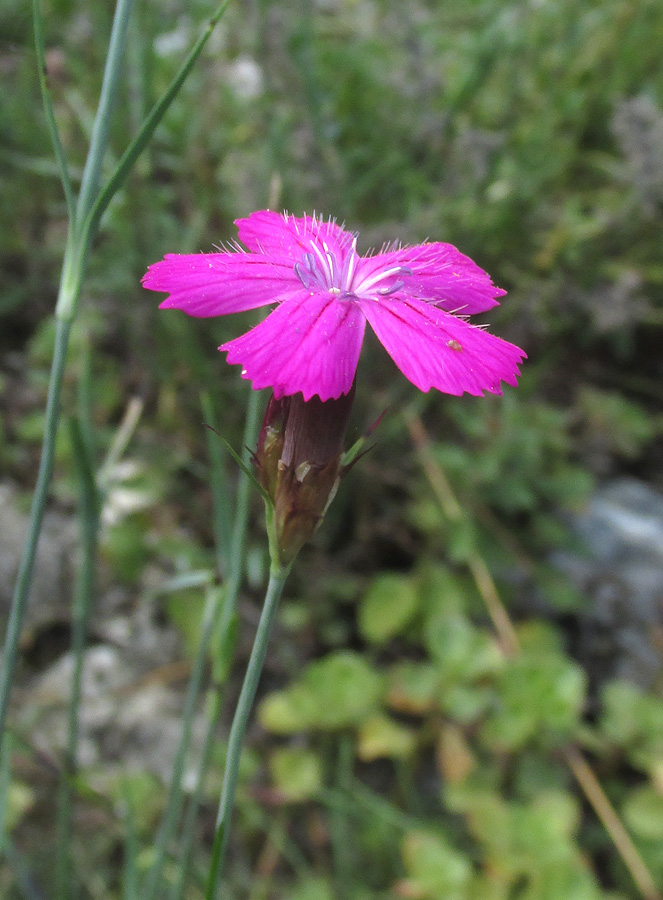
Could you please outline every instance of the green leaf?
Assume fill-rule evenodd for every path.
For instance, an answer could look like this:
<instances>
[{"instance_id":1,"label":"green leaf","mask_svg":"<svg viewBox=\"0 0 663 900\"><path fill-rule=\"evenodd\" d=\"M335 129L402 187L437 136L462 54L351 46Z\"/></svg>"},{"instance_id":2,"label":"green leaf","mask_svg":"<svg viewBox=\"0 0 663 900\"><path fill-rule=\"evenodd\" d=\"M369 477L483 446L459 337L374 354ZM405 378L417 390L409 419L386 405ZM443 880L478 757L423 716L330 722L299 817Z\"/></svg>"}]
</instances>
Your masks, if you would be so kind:
<instances>
[{"instance_id":1,"label":"green leaf","mask_svg":"<svg viewBox=\"0 0 663 900\"><path fill-rule=\"evenodd\" d=\"M445 687L453 683L473 681L496 671L502 666L502 655L494 638L487 632L473 626L469 619L460 613L441 610L426 623L425 632L425 644L435 663Z\"/></svg>"},{"instance_id":2,"label":"green leaf","mask_svg":"<svg viewBox=\"0 0 663 900\"><path fill-rule=\"evenodd\" d=\"M318 794L323 782L323 771L322 764L318 756L313 751L302 748L277 748L271 753L269 765L272 782L282 797L292 802L299 802L312 799Z\"/></svg>"},{"instance_id":3,"label":"green leaf","mask_svg":"<svg viewBox=\"0 0 663 900\"><path fill-rule=\"evenodd\" d=\"M658 840L663 839L663 795L649 786L645 786L633 791L625 802L624 809L624 816L628 825L632 828L635 833L644 838Z\"/></svg>"},{"instance_id":4,"label":"green leaf","mask_svg":"<svg viewBox=\"0 0 663 900\"><path fill-rule=\"evenodd\" d=\"M264 727L277 733L291 733L302 730L335 730L358 725L377 708L383 689L383 677L377 672L358 654L348 651L339 651L311 664L298 682L281 691L269 695L260 706L259 713L260 720Z\"/></svg>"},{"instance_id":5,"label":"green leaf","mask_svg":"<svg viewBox=\"0 0 663 900\"><path fill-rule=\"evenodd\" d=\"M412 579L406 576L388 573L374 578L360 603L358 614L359 627L362 634L368 641L379 644L384 643L402 631L410 622L419 609L419 596Z\"/></svg>"},{"instance_id":6,"label":"green leaf","mask_svg":"<svg viewBox=\"0 0 663 900\"><path fill-rule=\"evenodd\" d=\"M187 654L190 658L194 659L200 642L202 614L205 601L204 596L201 592L184 591L171 594L166 598L166 608L170 619L180 632L184 640Z\"/></svg>"},{"instance_id":7,"label":"green leaf","mask_svg":"<svg viewBox=\"0 0 663 900\"><path fill-rule=\"evenodd\" d=\"M566 740L576 726L584 702L586 677L579 666L560 655L551 653L523 653L509 661L500 672L497 685L497 707L482 728L482 737L489 746L511 750L517 749L536 736L556 740Z\"/></svg>"},{"instance_id":8,"label":"green leaf","mask_svg":"<svg viewBox=\"0 0 663 900\"><path fill-rule=\"evenodd\" d=\"M415 896L427 900L465 900L466 892L472 873L469 860L462 854L451 846L442 836L424 832L410 832L404 839L402 848L404 861L409 876L406 881L408 896Z\"/></svg>"},{"instance_id":9,"label":"green leaf","mask_svg":"<svg viewBox=\"0 0 663 900\"><path fill-rule=\"evenodd\" d=\"M384 714L377 714L369 718L360 725L358 736L358 755L361 760L367 762L380 758L405 758L411 755L417 744L417 734L412 728L399 724Z\"/></svg>"},{"instance_id":10,"label":"green leaf","mask_svg":"<svg viewBox=\"0 0 663 900\"><path fill-rule=\"evenodd\" d=\"M428 663L422 663L406 661L393 666L389 673L389 683L387 695L388 702L392 709L409 714L425 714L436 707L440 683L440 675L436 667Z\"/></svg>"}]
</instances>

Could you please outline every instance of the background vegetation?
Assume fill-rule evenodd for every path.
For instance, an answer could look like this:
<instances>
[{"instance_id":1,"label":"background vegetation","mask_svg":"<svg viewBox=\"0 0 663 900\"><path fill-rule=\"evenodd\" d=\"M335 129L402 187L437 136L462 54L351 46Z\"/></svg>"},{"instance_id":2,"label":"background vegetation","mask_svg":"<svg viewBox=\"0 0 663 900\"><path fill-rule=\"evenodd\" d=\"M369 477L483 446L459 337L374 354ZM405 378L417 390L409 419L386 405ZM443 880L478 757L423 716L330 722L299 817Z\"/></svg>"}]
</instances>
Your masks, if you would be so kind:
<instances>
[{"instance_id":1,"label":"background vegetation","mask_svg":"<svg viewBox=\"0 0 663 900\"><path fill-rule=\"evenodd\" d=\"M250 317L195 322L176 312L162 313L138 284L147 266L167 252L203 250L234 237L233 219L265 206L331 214L359 231L362 250L391 241L449 240L474 258L509 292L490 327L529 353L520 387L496 399L419 396L370 340L362 356L351 436L357 436L387 408L372 450L349 474L320 532L295 565L272 644L243 773L228 870L227 898L481 900L622 900L643 896L597 817L577 762L582 749L660 890L663 885L663 706L660 656L662 616L645 626L655 657L645 676L625 680L614 662L631 613L628 599L595 641L602 575L581 587L556 560L586 558L572 521L599 483L628 475L661 490L663 271L663 8L658 0L472 0L461 4L384 0L255 0L231 5L180 96L108 214L91 260L62 403L66 416L88 401L100 461L132 408L141 415L122 461L113 467L101 534L101 559L86 686L72 856L82 896L107 900L123 897L123 865L129 853L139 872L148 865L177 734L182 688L199 628L205 572L220 580L205 420L239 448L249 392L214 347L240 332ZM66 211L42 115L29 9L7 0L0 10L1 132L0 205L0 349L3 578L11 575L11 552L34 484L53 334L52 315L66 232ZM71 623L71 551L77 492L71 445L62 428L39 595L32 604L12 721L15 743L5 862L0 874L3 897L50 897L54 798L61 765ZM44 4L50 82L67 155L82 164L99 90L112 13L107 4L51 0ZM137 3L113 140L118 152L172 77L211 9L202 0ZM216 807L227 723L255 626L267 561L259 497L254 496L235 660L196 836L196 856L187 897L200 898ZM238 476L230 461L225 486L232 495Z\"/></svg>"}]
</instances>

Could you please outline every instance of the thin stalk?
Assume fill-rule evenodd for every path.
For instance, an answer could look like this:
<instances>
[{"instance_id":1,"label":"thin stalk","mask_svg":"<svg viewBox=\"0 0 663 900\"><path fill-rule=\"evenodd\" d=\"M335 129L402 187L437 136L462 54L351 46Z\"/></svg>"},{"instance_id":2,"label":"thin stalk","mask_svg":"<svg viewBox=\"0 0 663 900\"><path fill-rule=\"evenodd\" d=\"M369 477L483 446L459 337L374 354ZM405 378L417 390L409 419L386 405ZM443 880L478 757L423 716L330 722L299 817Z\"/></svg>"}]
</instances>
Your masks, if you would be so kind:
<instances>
[{"instance_id":1,"label":"thin stalk","mask_svg":"<svg viewBox=\"0 0 663 900\"><path fill-rule=\"evenodd\" d=\"M227 634L234 616L244 562L245 548L251 491L251 481L243 472L239 479L232 537L230 548L230 560L227 583L226 597L219 625L219 635L221 639ZM243 447L240 457L245 466L251 466L251 448L256 445L260 420L261 400L259 392L250 389L243 438Z\"/></svg>"},{"instance_id":2,"label":"thin stalk","mask_svg":"<svg viewBox=\"0 0 663 900\"><path fill-rule=\"evenodd\" d=\"M207 430L207 447L210 460L210 470L209 483L212 495L213 519L218 574L223 576L227 571L230 553L232 511L223 448L215 433L216 429L216 424L212 400L209 392L202 392L201 397L201 408L206 424L210 426Z\"/></svg>"},{"instance_id":3,"label":"thin stalk","mask_svg":"<svg viewBox=\"0 0 663 900\"><path fill-rule=\"evenodd\" d=\"M152 108L139 133L126 150L120 159L113 173L106 184L96 197L87 215L86 221L82 225L82 233L86 241L93 237L99 222L109 203L130 172L135 161L145 148L156 128L176 96L217 23L228 5L229 0L223 0L213 15L180 69L163 95Z\"/></svg>"},{"instance_id":4,"label":"thin stalk","mask_svg":"<svg viewBox=\"0 0 663 900\"><path fill-rule=\"evenodd\" d=\"M592 769L576 746L570 746L564 749L564 756L577 781L598 817L606 829L639 890L641 896L647 900L661 900L661 894L656 885L651 874Z\"/></svg>"},{"instance_id":5,"label":"thin stalk","mask_svg":"<svg viewBox=\"0 0 663 900\"><path fill-rule=\"evenodd\" d=\"M122 157L114 174L101 192L97 194L100 169L105 147L102 142L108 137L108 123L101 120L99 110L95 122L100 122L95 131L86 164L75 217L70 219L56 310L56 336L47 403L43 446L30 520L29 533L20 567L7 629L0 684L0 753L4 733L19 640L32 580L37 547L53 465L55 440L59 416L59 406L66 354L71 326L75 316L89 246L100 218L175 97L229 1L223 1L166 92L152 110L139 134ZM132 0L120 0L116 8L111 43L100 104L108 117L117 86L123 41L126 37L126 21ZM34 0L35 25L38 56L43 76L43 33L39 0ZM69 192L70 182L65 178L65 192ZM45 104L51 104L48 95ZM66 171L60 164L61 174Z\"/></svg>"},{"instance_id":6,"label":"thin stalk","mask_svg":"<svg viewBox=\"0 0 663 900\"><path fill-rule=\"evenodd\" d=\"M443 470L431 450L430 441L420 418L411 412L406 410L405 419L422 468L445 515L453 522L460 521L464 514L461 506L456 498ZM502 602L494 582L484 561L478 552L472 551L467 558L467 564L483 599L505 654L513 654L520 648L516 631Z\"/></svg>"},{"instance_id":7,"label":"thin stalk","mask_svg":"<svg viewBox=\"0 0 663 900\"><path fill-rule=\"evenodd\" d=\"M353 862L353 843L352 830L349 819L342 810L336 808L331 810L329 822L333 857L333 866L334 880L338 896L342 896L352 893L351 889L354 883ZM335 787L338 792L349 792L353 777L352 767L353 763L353 748L352 741L349 735L345 735L341 738L338 748L338 754L335 776Z\"/></svg>"},{"instance_id":8,"label":"thin stalk","mask_svg":"<svg viewBox=\"0 0 663 900\"><path fill-rule=\"evenodd\" d=\"M82 223L90 210L98 195L103 161L107 149L112 110L116 100L122 61L126 44L127 31L133 0L118 0L115 10L98 107L96 114L77 204L76 213L76 220Z\"/></svg>"},{"instance_id":9,"label":"thin stalk","mask_svg":"<svg viewBox=\"0 0 663 900\"><path fill-rule=\"evenodd\" d=\"M7 799L11 777L11 756L12 738L11 734L7 733L3 736L2 747L2 752L0 755L0 853L2 853L5 843L5 835Z\"/></svg>"},{"instance_id":10,"label":"thin stalk","mask_svg":"<svg viewBox=\"0 0 663 900\"><path fill-rule=\"evenodd\" d=\"M124 860L124 881L123 900L139 900L139 883L137 871L137 861L139 850L133 803L129 788L125 786L125 806L126 812L124 817L125 825Z\"/></svg>"},{"instance_id":11,"label":"thin stalk","mask_svg":"<svg viewBox=\"0 0 663 900\"><path fill-rule=\"evenodd\" d=\"M209 587L207 590L202 620L201 635L188 688L183 714L182 731L170 783L168 800L155 845L155 860L147 875L141 896L142 900L154 900L160 889L163 870L169 844L173 837L182 808L183 796L183 776L186 759L190 744L192 726L199 696L210 644L216 625L223 589Z\"/></svg>"},{"instance_id":12,"label":"thin stalk","mask_svg":"<svg viewBox=\"0 0 663 900\"><path fill-rule=\"evenodd\" d=\"M263 666L270 634L280 599L289 571L290 566L282 567L273 561L263 608L244 680L233 719L229 738L222 793L216 822L211 864L205 896L206 900L215 900L219 881L222 873L225 854L227 848L230 822L237 783L242 744Z\"/></svg>"},{"instance_id":13,"label":"thin stalk","mask_svg":"<svg viewBox=\"0 0 663 900\"><path fill-rule=\"evenodd\" d=\"M59 788L56 832L57 856L55 879L55 900L67 900L72 896L71 881L71 858L73 795L73 783L78 767L79 717L82 694L82 680L88 629L93 604L101 501L94 478L93 463L89 448L86 444L82 427L78 421L72 420L70 424L71 436L81 492L81 535L82 557L76 585L73 612L72 654L74 664L68 714L68 735L64 769Z\"/></svg>"},{"instance_id":14,"label":"thin stalk","mask_svg":"<svg viewBox=\"0 0 663 900\"><path fill-rule=\"evenodd\" d=\"M66 159L59 134L48 84L48 75L45 56L45 47L40 0L33 0L33 21L35 44L39 78L42 100L46 121L54 151L66 202L70 227L75 228L75 204L72 186Z\"/></svg>"},{"instance_id":15,"label":"thin stalk","mask_svg":"<svg viewBox=\"0 0 663 900\"><path fill-rule=\"evenodd\" d=\"M172 887L170 894L170 900L183 900L188 879L195 834L195 826L203 791L205 779L211 762L215 743L215 727L221 713L223 698L223 686L219 684L211 688L208 694L207 705L208 724L201 755L196 780L196 786L187 808L181 833L182 833L179 861L179 877Z\"/></svg>"},{"instance_id":16,"label":"thin stalk","mask_svg":"<svg viewBox=\"0 0 663 900\"><path fill-rule=\"evenodd\" d=\"M38 540L46 504L49 485L53 467L56 435L59 417L60 398L71 324L66 321L58 320L56 324L55 344L50 377L45 417L45 429L43 446L31 512L29 532L21 562L6 634L0 689L0 743L4 734L10 694L17 657L18 646L32 580Z\"/></svg>"},{"instance_id":17,"label":"thin stalk","mask_svg":"<svg viewBox=\"0 0 663 900\"><path fill-rule=\"evenodd\" d=\"M215 634L216 646L225 657L216 667L215 682L208 693L208 724L197 775L195 791L188 805L181 833L182 838L179 862L180 868L179 877L171 892L171 900L182 900L188 878L195 831L195 825L208 769L211 762L215 738L215 727L221 713L224 689L231 663L232 647L231 635L244 562L244 551L247 531L251 482L248 476L240 472L233 528L230 544L230 553L228 577L224 587L224 598L219 621ZM249 466L251 453L250 447L255 446L259 424L260 400L258 393L250 390L243 439L242 461ZM211 453L211 470L220 462L220 458Z\"/></svg>"}]
</instances>

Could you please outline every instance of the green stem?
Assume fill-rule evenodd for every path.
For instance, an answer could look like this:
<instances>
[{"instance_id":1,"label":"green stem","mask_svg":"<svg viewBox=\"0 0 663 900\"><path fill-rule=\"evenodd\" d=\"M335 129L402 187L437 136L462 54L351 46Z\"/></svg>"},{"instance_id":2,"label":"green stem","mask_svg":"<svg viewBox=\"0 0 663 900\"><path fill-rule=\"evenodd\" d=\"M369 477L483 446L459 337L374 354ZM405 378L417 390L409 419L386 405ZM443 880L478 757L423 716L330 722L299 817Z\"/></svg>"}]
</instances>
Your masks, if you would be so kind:
<instances>
[{"instance_id":1,"label":"green stem","mask_svg":"<svg viewBox=\"0 0 663 900\"><path fill-rule=\"evenodd\" d=\"M45 56L45 47L40 0L33 0L33 17L35 44L41 94L47 124L56 159L65 196L70 226L75 226L75 204L72 186L65 155L60 139L47 79L48 75Z\"/></svg>"},{"instance_id":2,"label":"green stem","mask_svg":"<svg viewBox=\"0 0 663 900\"><path fill-rule=\"evenodd\" d=\"M229 828L237 782L242 744L263 666L265 658L269 637L285 582L289 572L289 566L283 567L273 562L263 608L244 680L232 724L229 738L223 786L216 824L211 865L205 896L206 900L214 900L222 871L225 853L228 841Z\"/></svg>"},{"instance_id":3,"label":"green stem","mask_svg":"<svg viewBox=\"0 0 663 900\"><path fill-rule=\"evenodd\" d=\"M99 186L103 161L106 152L112 111L115 102L126 41L127 31L133 0L118 0L115 11L98 107L96 114L77 204L77 222L83 222L95 201L99 192Z\"/></svg>"},{"instance_id":4,"label":"green stem","mask_svg":"<svg viewBox=\"0 0 663 900\"><path fill-rule=\"evenodd\" d=\"M215 727L221 713L223 697L223 684L218 684L211 688L208 695L207 712L208 724L196 778L196 786L187 808L181 832L181 841L179 859L179 875L170 892L170 900L183 900L189 873L191 858L196 831L195 827L206 775L212 759L215 742Z\"/></svg>"},{"instance_id":5,"label":"green stem","mask_svg":"<svg viewBox=\"0 0 663 900\"><path fill-rule=\"evenodd\" d=\"M182 841L180 853L180 873L171 893L172 900L182 900L187 882L195 832L195 823L202 795L205 778L211 761L215 740L215 727L221 713L224 687L231 664L234 645L231 635L244 561L244 553L249 514L251 479L241 471L239 481L232 536L230 542L230 557L228 577L224 587L224 599L215 636L218 652L222 657L216 669L216 683L211 687L208 698L208 723L196 781L196 788L188 806L182 831ZM260 419L260 398L258 392L250 391L243 438L243 449L241 457L246 466L250 465L251 447L255 446ZM216 457L211 455L211 467L214 469Z\"/></svg>"},{"instance_id":6,"label":"green stem","mask_svg":"<svg viewBox=\"0 0 663 900\"><path fill-rule=\"evenodd\" d=\"M225 466L225 455L223 451L223 446L216 433L216 424L213 404L210 393L206 391L201 394L201 408L205 423L210 426L206 431L208 453L210 458L209 483L212 495L213 523L215 539L216 559L218 572L222 577L226 574L228 565L230 542L230 527L232 519L232 509Z\"/></svg>"},{"instance_id":7,"label":"green stem","mask_svg":"<svg viewBox=\"0 0 663 900\"><path fill-rule=\"evenodd\" d=\"M86 445L82 427L78 421L72 420L70 424L71 436L80 484L81 496L81 529L82 559L77 581L74 601L72 651L74 666L68 714L68 737L64 771L62 775L58 796L57 825L57 860L55 878L55 900L65 900L72 896L71 885L71 844L73 801L73 780L76 775L78 764L79 716L82 693L82 680L88 629L94 594L100 509L100 498L95 481L90 447Z\"/></svg>"},{"instance_id":8,"label":"green stem","mask_svg":"<svg viewBox=\"0 0 663 900\"><path fill-rule=\"evenodd\" d=\"M17 658L19 641L32 580L38 540L46 504L49 484L53 467L61 391L71 323L59 319L56 323L55 343L45 416L45 430L43 447L31 512L29 531L17 581L6 634L0 691L0 743L4 734L10 694Z\"/></svg>"},{"instance_id":9,"label":"green stem","mask_svg":"<svg viewBox=\"0 0 663 900\"><path fill-rule=\"evenodd\" d=\"M0 755L0 854L3 850L5 845L5 835L7 800L11 777L11 759L12 737L9 733L4 735L2 743L2 752Z\"/></svg>"},{"instance_id":10,"label":"green stem","mask_svg":"<svg viewBox=\"0 0 663 900\"><path fill-rule=\"evenodd\" d=\"M111 200L126 178L136 160L146 146L157 126L172 103L219 20L224 12L229 0L223 0L213 15L183 64L164 94L150 111L139 133L126 149L109 180L97 195L86 214L86 219L81 224L81 232L86 243L90 241L94 234L101 218Z\"/></svg>"},{"instance_id":11,"label":"green stem","mask_svg":"<svg viewBox=\"0 0 663 900\"><path fill-rule=\"evenodd\" d=\"M169 844L174 834L182 807L183 791L182 785L185 762L189 748L193 721L204 673L209 648L218 618L218 611L223 589L210 587L207 591L202 621L201 636L188 688L183 714L182 731L173 770L167 805L155 845L155 860L147 876L141 900L154 900L160 887L163 869Z\"/></svg>"},{"instance_id":12,"label":"green stem","mask_svg":"<svg viewBox=\"0 0 663 900\"><path fill-rule=\"evenodd\" d=\"M230 548L230 562L227 583L226 601L222 611L219 632L222 637L226 634L233 618L243 569L252 482L243 472L239 479L233 530ZM248 467L251 463L251 448L256 446L260 421L261 400L259 392L250 389L243 438L243 448L240 460Z\"/></svg>"}]
</instances>

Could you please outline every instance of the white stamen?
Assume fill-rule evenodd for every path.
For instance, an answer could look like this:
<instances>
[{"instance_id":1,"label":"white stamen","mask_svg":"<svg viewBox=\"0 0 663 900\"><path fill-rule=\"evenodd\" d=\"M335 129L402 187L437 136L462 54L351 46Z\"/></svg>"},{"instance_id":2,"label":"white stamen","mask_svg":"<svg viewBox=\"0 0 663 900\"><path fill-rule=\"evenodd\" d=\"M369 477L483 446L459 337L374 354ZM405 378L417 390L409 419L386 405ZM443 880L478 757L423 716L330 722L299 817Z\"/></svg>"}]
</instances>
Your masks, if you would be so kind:
<instances>
[{"instance_id":1,"label":"white stamen","mask_svg":"<svg viewBox=\"0 0 663 900\"><path fill-rule=\"evenodd\" d=\"M363 293L381 281L393 275L402 273L405 274L412 274L411 270L403 266L396 266L384 271L379 272L371 278L368 278L357 286L357 293Z\"/></svg>"}]
</instances>

